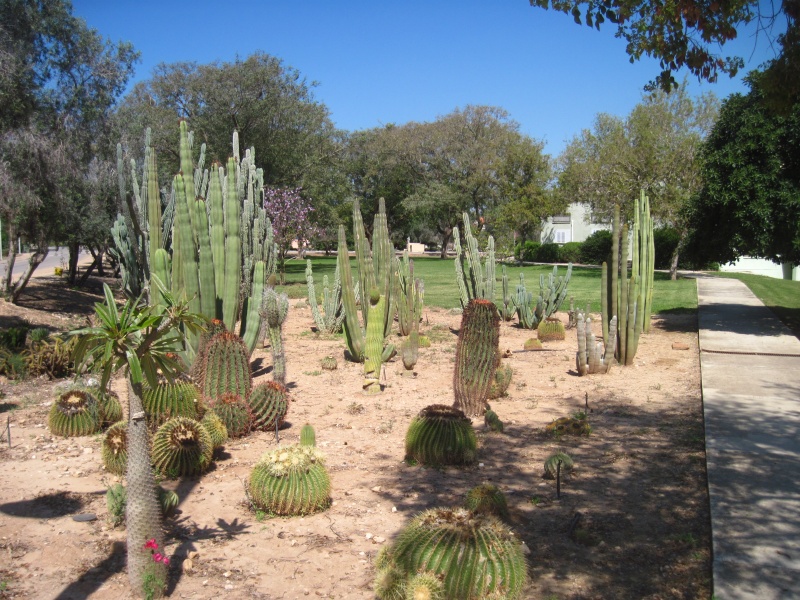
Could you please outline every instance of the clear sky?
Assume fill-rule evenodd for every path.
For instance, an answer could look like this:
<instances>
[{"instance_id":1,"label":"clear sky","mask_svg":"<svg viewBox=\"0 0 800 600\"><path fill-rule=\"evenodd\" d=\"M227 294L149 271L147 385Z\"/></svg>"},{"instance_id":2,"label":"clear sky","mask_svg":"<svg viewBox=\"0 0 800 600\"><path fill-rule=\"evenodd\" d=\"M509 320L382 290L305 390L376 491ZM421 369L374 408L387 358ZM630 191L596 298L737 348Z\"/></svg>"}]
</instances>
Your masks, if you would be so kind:
<instances>
[{"instance_id":1,"label":"clear sky","mask_svg":"<svg viewBox=\"0 0 800 600\"><path fill-rule=\"evenodd\" d=\"M615 38L612 26L599 31L575 24L570 16L530 7L527 0L419 0L385 1L258 0L248 3L171 0L73 0L74 13L111 40L130 41L142 55L134 80L148 79L157 63L231 61L259 50L277 57L317 84L314 97L327 106L337 127L352 131L390 123L401 124L411 121L429 121L469 104L497 105L507 110L524 133L546 142L546 151L554 156L601 111L625 117L641 98L643 86L659 73L657 61L646 59L630 65L624 41ZM711 84L689 81L692 95L709 90L721 97L746 89L741 76L774 55L763 35L756 41L750 29L724 48L724 53L742 56L747 66L740 76Z\"/></svg>"}]
</instances>

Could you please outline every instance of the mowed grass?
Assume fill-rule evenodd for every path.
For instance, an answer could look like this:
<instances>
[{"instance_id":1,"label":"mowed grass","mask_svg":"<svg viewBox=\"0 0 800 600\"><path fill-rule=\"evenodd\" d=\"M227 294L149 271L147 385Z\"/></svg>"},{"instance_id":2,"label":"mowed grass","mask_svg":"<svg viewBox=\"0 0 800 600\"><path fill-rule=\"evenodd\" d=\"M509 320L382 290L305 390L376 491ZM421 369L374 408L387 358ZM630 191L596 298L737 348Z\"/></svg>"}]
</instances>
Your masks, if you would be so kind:
<instances>
[{"instance_id":1,"label":"mowed grass","mask_svg":"<svg viewBox=\"0 0 800 600\"><path fill-rule=\"evenodd\" d=\"M759 275L740 273L720 272L713 275L723 277L737 279L745 283L752 292L768 307L773 310L776 314L793 332L796 336L800 337L800 281L785 280Z\"/></svg>"},{"instance_id":2,"label":"mowed grass","mask_svg":"<svg viewBox=\"0 0 800 600\"><path fill-rule=\"evenodd\" d=\"M414 258L415 275L423 279L425 292L425 305L450 309L460 306L459 293L456 281L453 259L425 258ZM653 312L678 311L693 311L698 307L695 279L679 279L671 282L668 274L656 272L653 299ZM575 307L585 308L589 303L591 312L600 312L600 295L601 273L600 268L584 267L573 267L567 298L561 310L568 309L570 297L574 298ZM522 267L507 265L506 269L510 295L515 294L521 272L524 276L526 289L538 295L540 275L544 275L545 281L553 270L552 266L526 266ZM278 287L292 298L307 298L307 286L305 278L305 261L295 260L286 262L285 285ZM311 259L317 295L321 295L323 275L327 275L332 284L336 264L335 256ZM502 302L502 267L498 264L496 276L495 301ZM356 277L355 260L351 256L351 271ZM566 274L566 267L558 266L558 275Z\"/></svg>"}]
</instances>

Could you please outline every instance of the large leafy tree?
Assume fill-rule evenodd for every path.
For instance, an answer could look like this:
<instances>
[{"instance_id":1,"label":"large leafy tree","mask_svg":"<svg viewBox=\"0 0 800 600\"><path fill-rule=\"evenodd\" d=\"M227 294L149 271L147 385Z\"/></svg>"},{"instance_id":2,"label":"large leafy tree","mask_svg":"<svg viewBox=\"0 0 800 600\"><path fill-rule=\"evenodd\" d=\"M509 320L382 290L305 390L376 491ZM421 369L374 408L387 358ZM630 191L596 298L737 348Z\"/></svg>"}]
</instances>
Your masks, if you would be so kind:
<instances>
[{"instance_id":1,"label":"large leafy tree","mask_svg":"<svg viewBox=\"0 0 800 600\"><path fill-rule=\"evenodd\" d=\"M689 253L701 261L730 262L744 255L800 265L800 103L795 103L785 115L774 112L759 84L760 76L756 74L748 79L752 90L746 95L734 94L723 102L719 118L700 155L700 161L703 186L687 208L686 214L691 230L687 245Z\"/></svg>"},{"instance_id":2,"label":"large leafy tree","mask_svg":"<svg viewBox=\"0 0 800 600\"><path fill-rule=\"evenodd\" d=\"M649 94L624 118L606 114L597 115L593 128L584 130L570 142L560 157L559 178L559 192L576 202L585 202L591 206L593 218L601 222L610 220L615 205L620 205L624 214L631 216L634 200L642 189L649 195L652 214L660 224L675 227L683 237L686 230L682 217L682 209L700 186L701 182L697 157L701 144L713 125L718 109L717 99L710 93L691 99L683 86L668 93L658 90ZM673 277L677 268L678 250L671 259Z\"/></svg>"}]
</instances>

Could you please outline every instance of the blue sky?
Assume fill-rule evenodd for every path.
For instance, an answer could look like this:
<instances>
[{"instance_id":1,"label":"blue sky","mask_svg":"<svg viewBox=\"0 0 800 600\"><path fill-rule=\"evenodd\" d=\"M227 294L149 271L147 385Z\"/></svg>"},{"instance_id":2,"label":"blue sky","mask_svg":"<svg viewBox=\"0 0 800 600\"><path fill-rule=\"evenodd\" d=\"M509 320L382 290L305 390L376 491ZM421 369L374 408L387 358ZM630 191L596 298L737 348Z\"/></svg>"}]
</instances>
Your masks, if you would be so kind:
<instances>
[{"instance_id":1,"label":"blue sky","mask_svg":"<svg viewBox=\"0 0 800 600\"><path fill-rule=\"evenodd\" d=\"M283 2L264 0L248 3L170 0L73 0L74 13L111 40L130 41L142 55L134 80L148 79L157 63L230 61L260 50L282 59L309 80L319 83L314 96L327 106L337 127L352 131L390 123L431 120L471 103L504 107L525 133L546 143L546 151L556 156L573 136L589 126L599 111L625 116L641 98L643 86L659 72L657 61L647 59L630 65L623 41L615 38L613 28L596 30L574 24L570 16L530 7L526 0L352 1L287 0ZM774 55L763 35L756 41L751 30L740 32L738 39L724 47L724 53L743 56L747 67L739 77L710 84L689 80L692 95L711 90L721 98L746 89L741 76Z\"/></svg>"}]
</instances>

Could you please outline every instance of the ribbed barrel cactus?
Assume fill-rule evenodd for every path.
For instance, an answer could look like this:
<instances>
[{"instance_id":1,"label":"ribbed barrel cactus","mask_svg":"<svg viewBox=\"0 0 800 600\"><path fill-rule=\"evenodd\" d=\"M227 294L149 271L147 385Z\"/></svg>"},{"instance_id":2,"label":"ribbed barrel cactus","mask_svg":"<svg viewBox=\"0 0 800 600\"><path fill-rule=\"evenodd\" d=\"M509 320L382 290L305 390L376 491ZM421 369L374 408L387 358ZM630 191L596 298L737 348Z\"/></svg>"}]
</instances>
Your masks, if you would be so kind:
<instances>
[{"instance_id":1,"label":"ribbed barrel cactus","mask_svg":"<svg viewBox=\"0 0 800 600\"><path fill-rule=\"evenodd\" d=\"M310 424L306 424L301 428L300 437L300 446L316 446L316 437L314 428Z\"/></svg>"},{"instance_id":2,"label":"ribbed barrel cactus","mask_svg":"<svg viewBox=\"0 0 800 600\"><path fill-rule=\"evenodd\" d=\"M454 376L455 407L469 416L481 415L485 412L487 398L497 365L500 316L493 301L476 298L469 301L463 313L456 350L456 362Z\"/></svg>"},{"instance_id":3,"label":"ribbed barrel cactus","mask_svg":"<svg viewBox=\"0 0 800 600\"><path fill-rule=\"evenodd\" d=\"M273 381L259 384L255 387L248 401L252 416L254 429L270 431L275 429L276 425L280 427L288 411L289 399L288 390L279 383Z\"/></svg>"},{"instance_id":4,"label":"ribbed barrel cactus","mask_svg":"<svg viewBox=\"0 0 800 600\"><path fill-rule=\"evenodd\" d=\"M97 400L92 394L85 390L75 388L60 394L52 406L48 420L51 433L58 436L69 437L83 436L95 433L100 429L100 418Z\"/></svg>"},{"instance_id":5,"label":"ribbed barrel cactus","mask_svg":"<svg viewBox=\"0 0 800 600\"><path fill-rule=\"evenodd\" d=\"M328 355L321 360L321 369L331 371L338 369L338 362L336 358L332 355Z\"/></svg>"},{"instance_id":6,"label":"ribbed barrel cactus","mask_svg":"<svg viewBox=\"0 0 800 600\"><path fill-rule=\"evenodd\" d=\"M426 573L440 581L442 586L440 597L449 600L475 600L493 598L514 600L520 598L527 579L527 567L521 542L500 520L493 516L459 508L453 509L439 508L426 511L415 517L383 555L377 568L375 592L381 600L410 597L405 595L415 578Z\"/></svg>"},{"instance_id":7,"label":"ribbed barrel cactus","mask_svg":"<svg viewBox=\"0 0 800 600\"><path fill-rule=\"evenodd\" d=\"M202 397L208 404L213 405L216 400L226 393L234 393L245 399L249 396L252 386L252 377L249 360L249 352L243 341L238 335L228 332L222 332L211 338L202 357L202 363L199 368L200 378L198 382Z\"/></svg>"},{"instance_id":8,"label":"ribbed barrel cactus","mask_svg":"<svg viewBox=\"0 0 800 600\"><path fill-rule=\"evenodd\" d=\"M212 445L214 449L221 447L228 440L228 434L226 425L215 412L213 409L206 410L200 424L208 431L212 441Z\"/></svg>"},{"instance_id":9,"label":"ribbed barrel cactus","mask_svg":"<svg viewBox=\"0 0 800 600\"><path fill-rule=\"evenodd\" d=\"M405 440L406 459L411 459L425 465L464 465L474 463L476 456L477 441L470 419L466 417L462 411L446 405L431 405L424 408L412 421L408 429Z\"/></svg>"},{"instance_id":10,"label":"ribbed barrel cactus","mask_svg":"<svg viewBox=\"0 0 800 600\"><path fill-rule=\"evenodd\" d=\"M173 382L161 381L154 387L145 386L142 399L148 424L154 431L169 419L178 416L194 419L198 419L199 390L193 383L186 381L177 381Z\"/></svg>"},{"instance_id":11,"label":"ribbed barrel cactus","mask_svg":"<svg viewBox=\"0 0 800 600\"><path fill-rule=\"evenodd\" d=\"M565 339L565 328L562 322L557 319L545 319L538 324L537 331L537 337L541 342L556 341L560 341Z\"/></svg>"},{"instance_id":12,"label":"ribbed barrel cactus","mask_svg":"<svg viewBox=\"0 0 800 600\"><path fill-rule=\"evenodd\" d=\"M508 506L506 498L502 491L495 484L483 483L469 490L466 496L465 507L475 513L493 515L502 519L508 518Z\"/></svg>"},{"instance_id":13,"label":"ribbed barrel cactus","mask_svg":"<svg viewBox=\"0 0 800 600\"><path fill-rule=\"evenodd\" d=\"M213 451L213 445L210 435L202 425L197 421L183 417L176 417L164 423L154 435L152 445L152 458L155 469L166 476L171 478L199 474L206 470L211 463Z\"/></svg>"},{"instance_id":14,"label":"ribbed barrel cactus","mask_svg":"<svg viewBox=\"0 0 800 600\"><path fill-rule=\"evenodd\" d=\"M123 421L119 421L107 429L102 445L101 454L103 464L107 471L120 476L125 474L127 459L127 422Z\"/></svg>"},{"instance_id":15,"label":"ribbed barrel cactus","mask_svg":"<svg viewBox=\"0 0 800 600\"><path fill-rule=\"evenodd\" d=\"M555 478L558 471L565 473L572 470L574 466L574 461L569 455L561 451L559 451L550 455L545 461L544 466L546 475L552 478Z\"/></svg>"},{"instance_id":16,"label":"ribbed barrel cactus","mask_svg":"<svg viewBox=\"0 0 800 600\"><path fill-rule=\"evenodd\" d=\"M239 395L232 393L225 393L213 403L212 408L214 412L224 424L227 432L228 437L233 438L243 437L249 433L252 427L253 421L253 414L250 407Z\"/></svg>"},{"instance_id":17,"label":"ribbed barrel cactus","mask_svg":"<svg viewBox=\"0 0 800 600\"><path fill-rule=\"evenodd\" d=\"M329 507L331 486L329 477L324 465L322 453L313 446L294 445L278 448L265 454L252 471L249 487L251 499L256 508L277 515L302 515L314 513Z\"/></svg>"},{"instance_id":18,"label":"ribbed barrel cactus","mask_svg":"<svg viewBox=\"0 0 800 600\"><path fill-rule=\"evenodd\" d=\"M505 395L512 380L513 372L510 366L501 363L496 369L494 378L490 386L488 394L488 399L494 399L503 397Z\"/></svg>"},{"instance_id":19,"label":"ribbed barrel cactus","mask_svg":"<svg viewBox=\"0 0 800 600\"><path fill-rule=\"evenodd\" d=\"M98 405L98 414L101 427L106 427L119 421L123 418L123 410L117 393L110 390L100 390L98 387L94 392Z\"/></svg>"}]
</instances>

